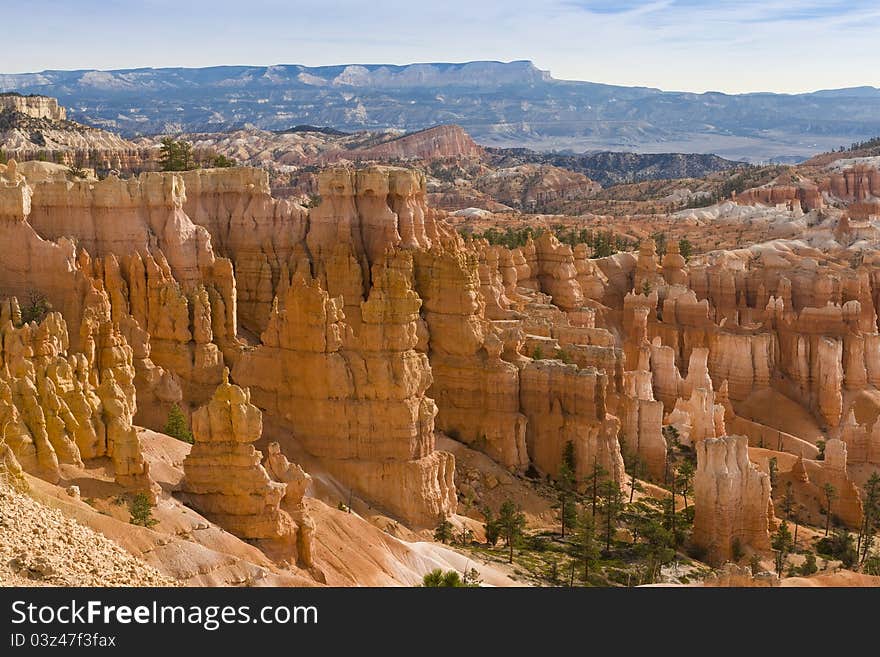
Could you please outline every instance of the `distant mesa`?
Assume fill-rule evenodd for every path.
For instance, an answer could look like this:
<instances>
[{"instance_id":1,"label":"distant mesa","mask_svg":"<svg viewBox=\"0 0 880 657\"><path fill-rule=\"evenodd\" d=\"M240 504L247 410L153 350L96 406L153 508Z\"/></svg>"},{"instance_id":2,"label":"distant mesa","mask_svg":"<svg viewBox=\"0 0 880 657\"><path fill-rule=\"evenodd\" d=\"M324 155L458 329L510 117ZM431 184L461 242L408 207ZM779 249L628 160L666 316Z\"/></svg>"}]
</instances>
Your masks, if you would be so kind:
<instances>
[{"instance_id":1,"label":"distant mesa","mask_svg":"<svg viewBox=\"0 0 880 657\"><path fill-rule=\"evenodd\" d=\"M414 131L442 124L459 124L482 145L500 147L527 147L535 150L614 151L714 153L728 159L756 162L800 160L846 143L880 134L880 89L864 87L799 94L701 94L557 79L528 61L456 63L422 63L398 66L377 64L309 67L292 65L68 71L0 75L0 91L41 92L77 108L72 119L114 130L128 137L165 133L172 126L183 133L214 132L248 124L262 130L287 130L292 125L332 126L339 131L388 130Z\"/></svg>"}]
</instances>

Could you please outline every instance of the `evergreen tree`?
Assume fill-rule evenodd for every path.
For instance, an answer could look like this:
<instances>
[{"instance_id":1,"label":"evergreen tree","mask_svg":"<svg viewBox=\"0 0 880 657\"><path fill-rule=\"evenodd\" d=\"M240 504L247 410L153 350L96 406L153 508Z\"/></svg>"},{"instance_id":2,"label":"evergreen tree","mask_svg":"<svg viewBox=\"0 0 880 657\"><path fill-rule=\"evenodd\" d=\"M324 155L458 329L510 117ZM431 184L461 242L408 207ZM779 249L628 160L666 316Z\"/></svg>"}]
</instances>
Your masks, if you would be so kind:
<instances>
[{"instance_id":1,"label":"evergreen tree","mask_svg":"<svg viewBox=\"0 0 880 657\"><path fill-rule=\"evenodd\" d=\"M179 406L175 403L169 412L165 427L164 428L164 433L177 439L190 444L194 444L194 437L188 425L187 419Z\"/></svg>"},{"instance_id":2,"label":"evergreen tree","mask_svg":"<svg viewBox=\"0 0 880 657\"><path fill-rule=\"evenodd\" d=\"M778 529L771 538L771 546L776 554L776 570L778 575L781 575L784 563L787 555L793 549L793 542L791 532L789 531L787 521L783 520Z\"/></svg>"},{"instance_id":3,"label":"evergreen tree","mask_svg":"<svg viewBox=\"0 0 880 657\"><path fill-rule=\"evenodd\" d=\"M832 502L837 498L837 492L835 487L831 483L827 483L822 487L826 502L826 518L825 537L829 533L832 515Z\"/></svg>"},{"instance_id":4,"label":"evergreen tree","mask_svg":"<svg viewBox=\"0 0 880 657\"><path fill-rule=\"evenodd\" d=\"M679 246L680 254L682 255L686 262L690 259L692 252L693 248L691 242L687 238L683 238L679 240Z\"/></svg>"},{"instance_id":5,"label":"evergreen tree","mask_svg":"<svg viewBox=\"0 0 880 657\"><path fill-rule=\"evenodd\" d=\"M793 490L793 483L789 480L786 484L786 489L784 497L782 501L781 508L785 516L786 520L794 522L793 549L797 549L797 540L799 525L799 515L797 512L797 505L795 501Z\"/></svg>"},{"instance_id":6,"label":"evergreen tree","mask_svg":"<svg viewBox=\"0 0 880 657\"><path fill-rule=\"evenodd\" d=\"M605 553L610 553L613 530L616 526L617 520L623 508L623 500L619 485L614 480L606 479L601 483L600 487L601 513L603 517L605 540Z\"/></svg>"},{"instance_id":7,"label":"evergreen tree","mask_svg":"<svg viewBox=\"0 0 880 657\"><path fill-rule=\"evenodd\" d=\"M591 512L594 517L596 516L599 497L599 488L603 478L608 474L605 468L598 462L598 458L594 457L593 467L591 473L586 479L590 491L591 507Z\"/></svg>"},{"instance_id":8,"label":"evergreen tree","mask_svg":"<svg viewBox=\"0 0 880 657\"><path fill-rule=\"evenodd\" d=\"M222 154L217 154L211 159L211 163L212 167L217 168L228 168L237 166L236 160L228 158Z\"/></svg>"},{"instance_id":9,"label":"evergreen tree","mask_svg":"<svg viewBox=\"0 0 880 657\"><path fill-rule=\"evenodd\" d=\"M129 503L130 521L131 524L147 527L155 525L158 521L152 517L152 508L148 494L141 492L134 495Z\"/></svg>"},{"instance_id":10,"label":"evergreen tree","mask_svg":"<svg viewBox=\"0 0 880 657\"><path fill-rule=\"evenodd\" d=\"M799 574L806 576L816 573L818 569L816 556L814 552L808 552L803 563L799 569Z\"/></svg>"},{"instance_id":11,"label":"evergreen tree","mask_svg":"<svg viewBox=\"0 0 880 657\"><path fill-rule=\"evenodd\" d=\"M195 165L193 154L192 144L183 140L175 140L170 137L165 137L161 141L159 160L159 166L162 171L184 171L194 169Z\"/></svg>"},{"instance_id":12,"label":"evergreen tree","mask_svg":"<svg viewBox=\"0 0 880 657\"><path fill-rule=\"evenodd\" d=\"M513 552L515 543L523 537L526 524L526 520L525 516L517 506L511 501L507 499L501 506L499 513L498 522L501 532L501 536L504 536L509 553L509 563L513 563Z\"/></svg>"},{"instance_id":13,"label":"evergreen tree","mask_svg":"<svg viewBox=\"0 0 880 657\"><path fill-rule=\"evenodd\" d=\"M695 472L694 462L687 458L678 468L678 483L679 489L683 497L684 505L684 509L688 510L688 502L687 497L688 493L692 488L693 479Z\"/></svg>"},{"instance_id":14,"label":"evergreen tree","mask_svg":"<svg viewBox=\"0 0 880 657\"><path fill-rule=\"evenodd\" d=\"M448 519L443 517L435 529L434 536L434 540L447 544L453 540L453 525Z\"/></svg>"},{"instance_id":15,"label":"evergreen tree","mask_svg":"<svg viewBox=\"0 0 880 657\"><path fill-rule=\"evenodd\" d=\"M868 556L870 550L873 545L877 528L880 523L880 474L874 471L864 486L863 491L863 520L860 530L857 550L861 555L860 562L864 563Z\"/></svg>"},{"instance_id":16,"label":"evergreen tree","mask_svg":"<svg viewBox=\"0 0 880 657\"><path fill-rule=\"evenodd\" d=\"M566 532L566 528L572 528L576 520L575 495L575 465L574 445L572 441L568 441L565 446L555 483L556 501L556 508L558 509L561 526L561 535L564 539Z\"/></svg>"},{"instance_id":17,"label":"evergreen tree","mask_svg":"<svg viewBox=\"0 0 880 657\"><path fill-rule=\"evenodd\" d=\"M496 518L495 520L491 510L487 506L483 511L485 519L485 533L487 541L493 548L497 543L501 535L501 528Z\"/></svg>"},{"instance_id":18,"label":"evergreen tree","mask_svg":"<svg viewBox=\"0 0 880 657\"><path fill-rule=\"evenodd\" d=\"M597 562L599 558L599 552L595 537L595 519L587 509L583 509L578 516L577 525L577 529L574 542L571 549L571 555L581 563L583 567L583 578L584 582L588 582L591 569Z\"/></svg>"}]
</instances>

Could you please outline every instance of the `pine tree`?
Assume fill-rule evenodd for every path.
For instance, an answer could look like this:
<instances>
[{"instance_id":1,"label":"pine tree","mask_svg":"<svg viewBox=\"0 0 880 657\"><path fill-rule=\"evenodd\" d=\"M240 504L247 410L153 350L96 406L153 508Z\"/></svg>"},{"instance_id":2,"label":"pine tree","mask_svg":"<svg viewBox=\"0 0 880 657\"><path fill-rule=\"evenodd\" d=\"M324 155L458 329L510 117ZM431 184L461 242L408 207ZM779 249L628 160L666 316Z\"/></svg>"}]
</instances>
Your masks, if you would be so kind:
<instances>
[{"instance_id":1,"label":"pine tree","mask_svg":"<svg viewBox=\"0 0 880 657\"><path fill-rule=\"evenodd\" d=\"M561 524L561 535L564 539L566 533L566 528L572 528L576 521L576 514L574 494L575 490L575 464L574 445L572 441L568 441L565 446L555 483L557 501L555 506L558 510Z\"/></svg>"},{"instance_id":2,"label":"pine tree","mask_svg":"<svg viewBox=\"0 0 880 657\"><path fill-rule=\"evenodd\" d=\"M688 510L688 502L687 497L688 493L691 489L695 470L694 464L690 459L686 459L678 468L678 483L684 502L684 509Z\"/></svg>"},{"instance_id":3,"label":"pine tree","mask_svg":"<svg viewBox=\"0 0 880 657\"><path fill-rule=\"evenodd\" d=\"M835 487L831 483L826 483L823 487L823 491L826 501L826 518L825 537L829 533L832 515L832 502L837 498L837 492Z\"/></svg>"},{"instance_id":4,"label":"pine tree","mask_svg":"<svg viewBox=\"0 0 880 657\"><path fill-rule=\"evenodd\" d=\"M489 507L485 507L482 512L485 518L485 533L487 541L490 545L494 547L500 538L501 534L501 529L497 520Z\"/></svg>"},{"instance_id":5,"label":"pine tree","mask_svg":"<svg viewBox=\"0 0 880 657\"><path fill-rule=\"evenodd\" d=\"M574 544L572 546L571 551L572 556L578 560L583 566L583 578L584 582L588 582L591 568L595 565L599 558L599 552L595 537L595 518L584 508L578 516L577 527Z\"/></svg>"},{"instance_id":6,"label":"pine tree","mask_svg":"<svg viewBox=\"0 0 880 657\"><path fill-rule=\"evenodd\" d=\"M425 575L421 586L426 587L462 587L467 585L462 580L458 572L452 570L444 572L439 568L433 570Z\"/></svg>"},{"instance_id":7,"label":"pine tree","mask_svg":"<svg viewBox=\"0 0 880 657\"><path fill-rule=\"evenodd\" d=\"M453 539L453 526L449 520L444 517L440 521L434 532L434 540L438 541L445 544L451 542Z\"/></svg>"},{"instance_id":8,"label":"pine tree","mask_svg":"<svg viewBox=\"0 0 880 657\"><path fill-rule=\"evenodd\" d=\"M863 520L860 530L857 551L861 554L860 563L864 563L874 542L875 533L880 522L880 474L874 471L864 486L863 505Z\"/></svg>"},{"instance_id":9,"label":"pine tree","mask_svg":"<svg viewBox=\"0 0 880 657\"><path fill-rule=\"evenodd\" d=\"M504 536L509 553L509 563L513 563L513 556L514 544L523 537L526 524L526 517L512 501L508 500L501 505L497 522L500 529L501 536Z\"/></svg>"},{"instance_id":10,"label":"pine tree","mask_svg":"<svg viewBox=\"0 0 880 657\"><path fill-rule=\"evenodd\" d=\"M787 521L783 520L778 529L774 534L771 541L771 546L776 554L776 570L778 575L782 576L782 571L786 556L793 549L793 542L791 532L789 531Z\"/></svg>"},{"instance_id":11,"label":"pine tree","mask_svg":"<svg viewBox=\"0 0 880 657\"><path fill-rule=\"evenodd\" d=\"M155 525L158 521L152 517L152 507L148 496L145 492L141 492L134 495L129 503L130 521L131 524L147 527Z\"/></svg>"},{"instance_id":12,"label":"pine tree","mask_svg":"<svg viewBox=\"0 0 880 657\"><path fill-rule=\"evenodd\" d=\"M591 512L594 517L596 516L599 497L599 488L602 478L606 476L607 472L603 466L598 462L598 458L594 456L594 461L591 474L586 479L590 490L591 504Z\"/></svg>"},{"instance_id":13,"label":"pine tree","mask_svg":"<svg viewBox=\"0 0 880 657\"><path fill-rule=\"evenodd\" d=\"M195 167L192 144L183 140L175 140L170 137L166 137L161 140L159 163L161 171L184 171L194 169Z\"/></svg>"},{"instance_id":14,"label":"pine tree","mask_svg":"<svg viewBox=\"0 0 880 657\"><path fill-rule=\"evenodd\" d=\"M687 263L690 259L692 252L693 248L691 242L687 238L683 238L679 240L679 247L680 253Z\"/></svg>"},{"instance_id":15,"label":"pine tree","mask_svg":"<svg viewBox=\"0 0 880 657\"><path fill-rule=\"evenodd\" d=\"M799 574L806 576L816 573L818 569L816 556L814 552L808 552L803 563L799 569Z\"/></svg>"},{"instance_id":16,"label":"pine tree","mask_svg":"<svg viewBox=\"0 0 880 657\"><path fill-rule=\"evenodd\" d=\"M622 495L619 485L614 481L609 479L602 482L600 488L601 510L605 527L605 553L610 553L613 530L616 526L616 522L623 507Z\"/></svg>"},{"instance_id":17,"label":"pine tree","mask_svg":"<svg viewBox=\"0 0 880 657\"><path fill-rule=\"evenodd\" d=\"M194 444L194 438L187 421L186 417L178 405L174 403L169 413L164 429L164 433L190 444Z\"/></svg>"}]
</instances>

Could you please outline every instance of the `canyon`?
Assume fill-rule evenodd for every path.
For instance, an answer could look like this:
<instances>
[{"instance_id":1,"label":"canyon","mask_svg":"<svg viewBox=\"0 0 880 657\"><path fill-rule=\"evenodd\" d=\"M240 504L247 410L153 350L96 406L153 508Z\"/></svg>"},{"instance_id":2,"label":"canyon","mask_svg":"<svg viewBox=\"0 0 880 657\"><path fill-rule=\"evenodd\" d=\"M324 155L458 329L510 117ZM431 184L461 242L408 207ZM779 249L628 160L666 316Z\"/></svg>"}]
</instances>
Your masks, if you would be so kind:
<instances>
[{"instance_id":1,"label":"canyon","mask_svg":"<svg viewBox=\"0 0 880 657\"><path fill-rule=\"evenodd\" d=\"M311 195L275 196L269 169L241 166L171 171L80 171L69 163L10 159L0 166L0 239L11 247L0 258L0 464L6 505L24 495L74 521L83 542L97 531L124 551L107 558L110 574L135 558L138 581L183 585L412 585L433 567L461 569L469 554L433 539L443 522L481 543L502 500L514 499L538 528L554 528L559 495L578 495L583 509L605 505L609 548L614 504L662 505L672 553L687 549L695 571L750 557L770 570L780 527L796 522L812 541L824 525L859 533L872 513L865 486L880 466L880 352L877 208L880 180L870 160L807 163L708 205L649 215L530 215L530 199L580 201L602 189L582 173L543 163L480 171L472 186L500 208L470 213L435 207L430 170L401 160L477 160L486 154L463 130L448 127L380 141L317 148L313 132L277 134L309 158ZM10 96L10 110L32 120L66 122L59 105ZM632 240L607 255L596 241L568 241L566 227L609 230ZM484 583L511 585L518 574L493 561L478 564ZM16 557L21 566L8 577L52 579L59 562L44 572ZM192 443L167 435L175 411L192 427ZM620 549L643 549L651 540L621 527ZM536 228L505 244L484 229ZM145 505L152 517L136 524L124 501ZM136 155L144 145L120 143L106 150ZM679 541L676 521L693 528ZM715 583L743 577L728 570ZM651 583L662 568L652 562Z\"/></svg>"}]
</instances>

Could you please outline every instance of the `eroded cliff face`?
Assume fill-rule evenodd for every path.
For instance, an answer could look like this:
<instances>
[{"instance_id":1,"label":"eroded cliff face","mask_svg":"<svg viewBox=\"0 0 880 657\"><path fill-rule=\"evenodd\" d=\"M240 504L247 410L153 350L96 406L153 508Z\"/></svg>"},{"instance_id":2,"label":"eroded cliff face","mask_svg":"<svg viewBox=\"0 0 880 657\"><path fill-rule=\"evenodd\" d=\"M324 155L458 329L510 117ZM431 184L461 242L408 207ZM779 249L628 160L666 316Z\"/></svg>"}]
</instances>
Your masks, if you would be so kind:
<instances>
[{"instance_id":1,"label":"eroded cliff face","mask_svg":"<svg viewBox=\"0 0 880 657\"><path fill-rule=\"evenodd\" d=\"M735 540L743 547L750 546L758 550L767 549L770 543L770 521L772 517L769 474L760 472L749 460L747 439L743 436L723 436L718 438L708 438L697 444L697 467L694 479L694 526L692 538L694 544L705 550L707 562L719 565L731 558Z\"/></svg>"},{"instance_id":2,"label":"eroded cliff face","mask_svg":"<svg viewBox=\"0 0 880 657\"><path fill-rule=\"evenodd\" d=\"M262 338L262 345L243 354L234 368L234 378L254 389L254 401L290 426L296 440L343 480L367 497L414 523L428 524L455 511L453 456L434 450L435 402L424 393L433 380L427 356L417 350L420 299L411 288L412 258L408 252L397 251L372 267L373 288L362 306L360 333L356 336L345 320L341 299L332 299L318 281L299 273L289 282L283 302L277 304Z\"/></svg>"},{"instance_id":3,"label":"eroded cliff face","mask_svg":"<svg viewBox=\"0 0 880 657\"><path fill-rule=\"evenodd\" d=\"M514 251L459 237L427 203L423 175L394 167L328 170L318 177L321 202L311 209L271 198L265 173L243 168L142 175L135 179L72 182L32 172L25 177L14 163L0 169L0 237L20 246L0 262L0 286L21 298L37 289L74 331L68 349L85 354L97 398L124 445L134 422L160 429L172 402L192 409L209 403L229 366L234 383L250 388L250 402L288 435L277 437L282 447L296 443L346 486L391 514L423 527L455 512L454 458L435 448L435 429L469 444L510 470L555 475L568 442L573 444L578 478L587 477L597 463L622 486L626 480L620 443L657 480L666 470L668 426L683 444L696 446L736 430L754 446L769 444L812 457L819 430L840 435L848 448L844 461L874 463L875 415L852 412L859 392L880 386L876 308L880 279L867 263L855 269L821 265L782 247L715 254L687 263L673 245L661 260L649 239L633 254L593 259L586 246L563 246L548 232ZM777 425L760 404L780 394L816 418L815 436ZM72 431L69 442L87 459L107 452L98 439ZM52 460L31 435L32 448L19 448L24 460L51 472ZM135 457L117 464L121 476L141 476ZM75 458L59 440L54 458ZM54 404L48 391L38 404Z\"/></svg>"},{"instance_id":4,"label":"eroded cliff face","mask_svg":"<svg viewBox=\"0 0 880 657\"><path fill-rule=\"evenodd\" d=\"M2 441L23 469L53 483L60 479L59 464L83 466L83 459L110 458L116 481L128 490L147 493L155 502L158 489L150 477L132 421L136 410L135 373L132 350L108 320L98 324L90 317L84 325L92 330L86 334L84 351L72 351L66 323L59 312L51 312L40 321L24 323L17 298L0 301L0 336L0 422Z\"/></svg>"},{"instance_id":5,"label":"eroded cliff face","mask_svg":"<svg viewBox=\"0 0 880 657\"><path fill-rule=\"evenodd\" d=\"M28 96L5 93L0 95L0 111L7 110L13 110L32 118L61 121L66 120L66 109L58 104L57 99L45 96L35 95Z\"/></svg>"}]
</instances>

